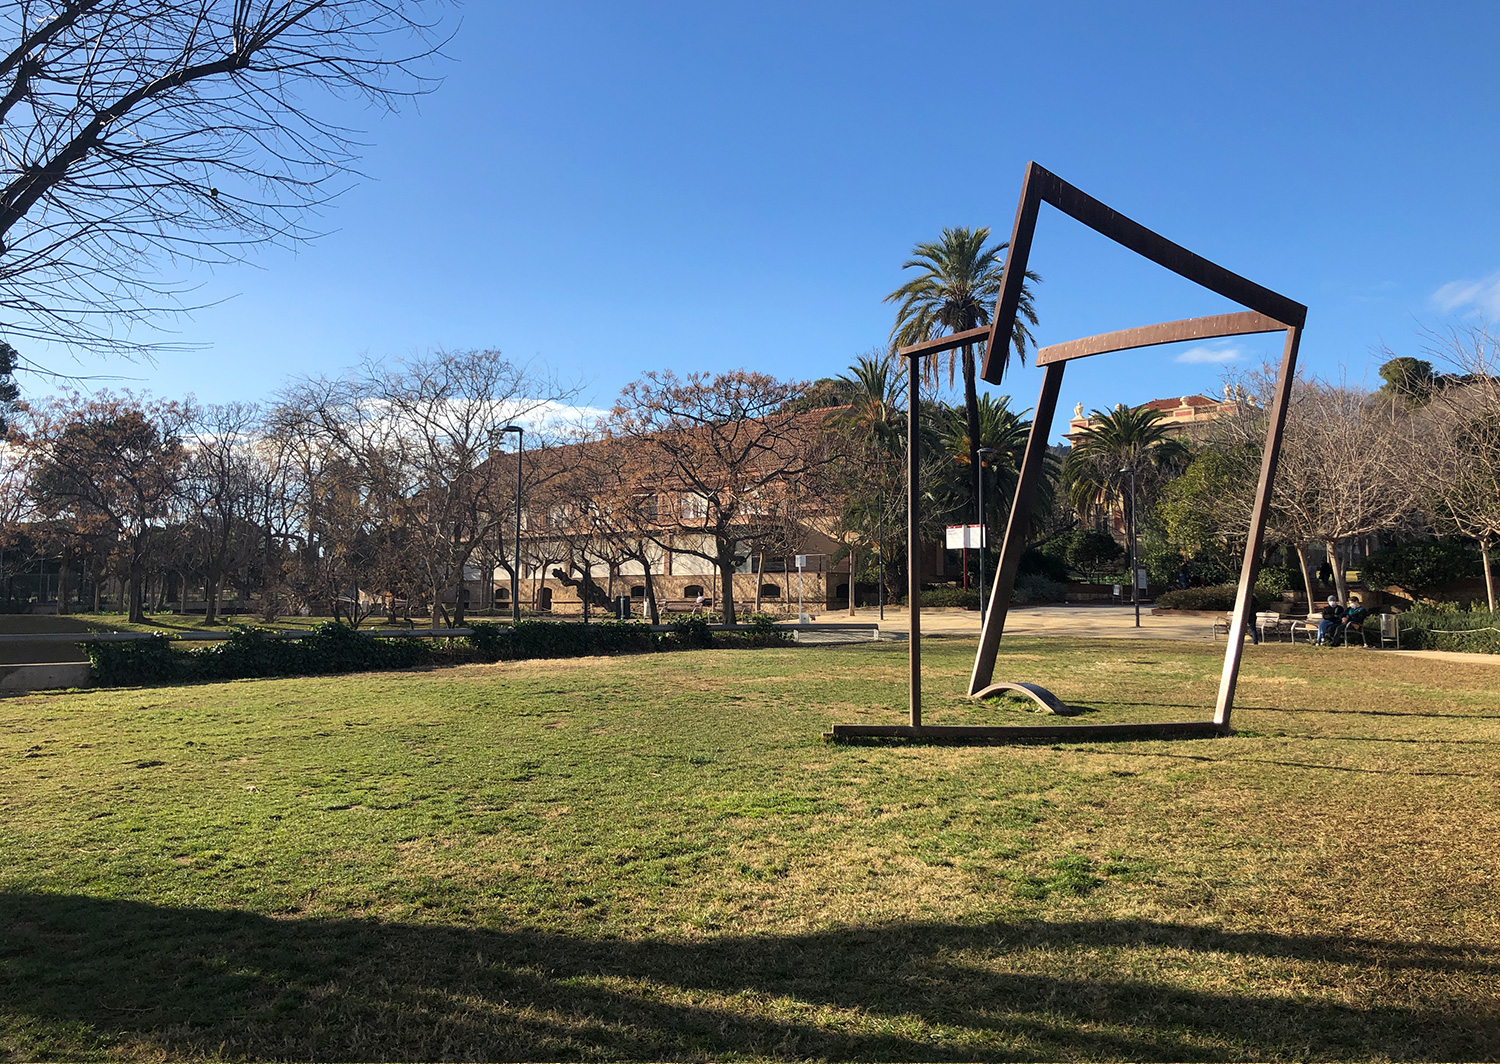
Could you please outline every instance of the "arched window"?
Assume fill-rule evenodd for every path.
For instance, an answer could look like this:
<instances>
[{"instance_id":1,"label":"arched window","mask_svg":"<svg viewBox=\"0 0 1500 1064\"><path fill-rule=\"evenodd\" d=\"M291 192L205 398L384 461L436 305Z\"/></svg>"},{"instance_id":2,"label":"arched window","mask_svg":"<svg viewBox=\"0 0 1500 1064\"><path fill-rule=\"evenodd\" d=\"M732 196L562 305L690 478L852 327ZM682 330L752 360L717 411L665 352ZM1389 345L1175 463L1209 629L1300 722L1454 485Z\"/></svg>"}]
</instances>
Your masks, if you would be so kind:
<instances>
[{"instance_id":1,"label":"arched window","mask_svg":"<svg viewBox=\"0 0 1500 1064\"><path fill-rule=\"evenodd\" d=\"M686 585L683 590L683 596L689 598L695 598L704 594L703 586L697 585Z\"/></svg>"},{"instance_id":2,"label":"arched window","mask_svg":"<svg viewBox=\"0 0 1500 1064\"><path fill-rule=\"evenodd\" d=\"M630 588L630 596L634 599L644 599L646 596L646 589L644 585L635 585Z\"/></svg>"},{"instance_id":3,"label":"arched window","mask_svg":"<svg viewBox=\"0 0 1500 1064\"><path fill-rule=\"evenodd\" d=\"M762 598L767 598L780 599L782 592L781 586L774 584L769 583L760 585L760 593Z\"/></svg>"}]
</instances>

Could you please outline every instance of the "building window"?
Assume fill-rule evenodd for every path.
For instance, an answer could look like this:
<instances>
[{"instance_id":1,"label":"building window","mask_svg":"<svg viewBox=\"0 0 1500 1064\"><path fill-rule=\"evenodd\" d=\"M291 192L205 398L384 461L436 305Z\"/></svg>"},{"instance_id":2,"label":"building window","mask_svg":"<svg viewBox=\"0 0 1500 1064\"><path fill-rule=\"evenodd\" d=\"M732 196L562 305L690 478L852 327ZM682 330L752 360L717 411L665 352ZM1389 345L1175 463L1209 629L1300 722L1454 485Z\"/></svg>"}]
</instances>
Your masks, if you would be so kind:
<instances>
[{"instance_id":1,"label":"building window","mask_svg":"<svg viewBox=\"0 0 1500 1064\"><path fill-rule=\"evenodd\" d=\"M760 593L762 598L780 599L782 591L779 585L769 583L760 585Z\"/></svg>"},{"instance_id":2,"label":"building window","mask_svg":"<svg viewBox=\"0 0 1500 1064\"><path fill-rule=\"evenodd\" d=\"M698 585L686 585L683 590L683 597L695 598L704 594L704 590L702 586Z\"/></svg>"},{"instance_id":3,"label":"building window","mask_svg":"<svg viewBox=\"0 0 1500 1064\"><path fill-rule=\"evenodd\" d=\"M634 599L644 599L646 595L646 588L642 585L635 585L630 588L630 596Z\"/></svg>"}]
</instances>

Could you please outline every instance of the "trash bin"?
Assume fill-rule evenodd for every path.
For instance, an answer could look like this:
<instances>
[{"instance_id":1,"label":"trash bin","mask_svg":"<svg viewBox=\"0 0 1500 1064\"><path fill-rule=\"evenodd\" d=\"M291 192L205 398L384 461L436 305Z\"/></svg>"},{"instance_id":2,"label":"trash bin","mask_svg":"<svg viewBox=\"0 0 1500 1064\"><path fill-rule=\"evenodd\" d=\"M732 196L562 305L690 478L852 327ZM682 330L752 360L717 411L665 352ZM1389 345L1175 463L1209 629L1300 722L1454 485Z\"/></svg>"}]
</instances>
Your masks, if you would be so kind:
<instances>
[{"instance_id":1,"label":"trash bin","mask_svg":"<svg viewBox=\"0 0 1500 1064\"><path fill-rule=\"evenodd\" d=\"M628 595L616 596L615 605L615 612L617 620L628 620L631 616L631 599Z\"/></svg>"}]
</instances>

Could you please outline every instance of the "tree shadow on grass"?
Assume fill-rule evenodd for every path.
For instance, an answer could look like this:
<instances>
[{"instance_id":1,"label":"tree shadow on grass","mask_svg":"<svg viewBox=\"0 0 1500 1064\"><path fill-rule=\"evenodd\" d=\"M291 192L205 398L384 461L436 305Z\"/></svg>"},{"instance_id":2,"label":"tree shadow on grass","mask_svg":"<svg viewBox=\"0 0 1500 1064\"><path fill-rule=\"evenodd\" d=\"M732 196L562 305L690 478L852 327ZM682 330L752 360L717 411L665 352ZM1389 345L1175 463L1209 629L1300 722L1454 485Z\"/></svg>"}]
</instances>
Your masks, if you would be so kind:
<instances>
[{"instance_id":1,"label":"tree shadow on grass","mask_svg":"<svg viewBox=\"0 0 1500 1064\"><path fill-rule=\"evenodd\" d=\"M71 896L0 893L0 1050L13 1058L129 1053L308 1059L695 1059L740 1057L860 1059L1176 1059L1396 1057L1410 1059L1493 1059L1500 1051L1500 1010L1481 990L1500 976L1500 951L1403 942L1235 933L1141 921L881 925L786 936L617 939L343 919L286 919ZM1303 984L1357 986L1375 977L1391 988L1387 1004L1362 1009L1289 992L1296 976ZM1223 989L1222 973L1270 966L1280 972L1279 983L1238 994ZM1097 965L1101 951L1130 958L1089 978L1027 971L1027 964Z\"/></svg>"}]
</instances>

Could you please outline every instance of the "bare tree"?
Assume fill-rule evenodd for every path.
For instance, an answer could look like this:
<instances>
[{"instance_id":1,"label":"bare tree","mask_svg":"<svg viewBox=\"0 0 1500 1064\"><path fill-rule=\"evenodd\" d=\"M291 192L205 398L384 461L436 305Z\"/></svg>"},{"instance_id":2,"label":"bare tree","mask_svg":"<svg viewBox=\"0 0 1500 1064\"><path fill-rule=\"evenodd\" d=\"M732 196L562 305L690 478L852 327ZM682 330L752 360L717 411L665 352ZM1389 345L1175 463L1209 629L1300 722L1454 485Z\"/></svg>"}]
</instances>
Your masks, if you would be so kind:
<instances>
[{"instance_id":1,"label":"bare tree","mask_svg":"<svg viewBox=\"0 0 1500 1064\"><path fill-rule=\"evenodd\" d=\"M190 419L190 408L178 402L139 400L127 393L119 396L102 393L86 400L72 394L57 400L39 418L29 444L36 449L31 491L42 513L70 515L73 520L96 524L112 533L119 546L121 570L129 588L129 620L144 621L145 580L159 534L173 515L186 455L184 430Z\"/></svg>"},{"instance_id":2,"label":"bare tree","mask_svg":"<svg viewBox=\"0 0 1500 1064\"><path fill-rule=\"evenodd\" d=\"M183 486L187 521L192 525L196 559L204 577L205 623L216 624L225 574L233 567L244 565L260 539L262 531L253 523L260 491L257 482L259 472L255 458L261 410L253 404L233 403L222 405L205 405L197 410L190 430L195 438L187 461Z\"/></svg>"},{"instance_id":3,"label":"bare tree","mask_svg":"<svg viewBox=\"0 0 1500 1064\"><path fill-rule=\"evenodd\" d=\"M354 174L358 146L354 132L314 113L319 97L357 98L384 109L431 88L422 60L434 54L435 0L13 0L0 16L0 299L6 333L126 353L144 346L117 327L179 306L183 288L159 273L163 261L218 263L240 259L255 245L299 243L314 235L308 217L335 197Z\"/></svg>"},{"instance_id":4,"label":"bare tree","mask_svg":"<svg viewBox=\"0 0 1500 1064\"><path fill-rule=\"evenodd\" d=\"M1409 526L1421 512L1422 496L1419 479L1408 469L1416 452L1412 421L1406 409L1363 390L1318 380L1294 383L1272 501L1272 531L1296 546L1310 602L1314 599L1307 547L1315 543L1325 548L1340 599L1347 598L1347 585L1341 556L1343 544L1360 538ZM1263 428L1267 402L1242 405L1248 412L1247 424L1256 432ZM1271 378L1268 372L1259 376L1263 385Z\"/></svg>"},{"instance_id":5,"label":"bare tree","mask_svg":"<svg viewBox=\"0 0 1500 1064\"><path fill-rule=\"evenodd\" d=\"M534 422L554 404L570 399L575 393L531 365L511 363L496 351L441 352L391 363L368 362L342 378L303 381L286 390L282 404L287 417L300 418L356 466L367 490L411 536L411 544L421 561L432 597L435 623L447 590L455 594L454 623L463 622L463 571L483 545L501 537L511 515L512 485L489 467L502 428L516 421Z\"/></svg>"},{"instance_id":6,"label":"bare tree","mask_svg":"<svg viewBox=\"0 0 1500 1064\"><path fill-rule=\"evenodd\" d=\"M1458 367L1462 375L1441 389L1426 409L1427 447L1423 460L1411 463L1410 470L1420 475L1429 490L1435 524L1475 540L1481 552L1489 609L1498 607L1491 552L1500 538L1500 341L1482 324L1436 336L1436 353Z\"/></svg>"},{"instance_id":7,"label":"bare tree","mask_svg":"<svg viewBox=\"0 0 1500 1064\"><path fill-rule=\"evenodd\" d=\"M752 551L757 539L780 530L778 516L799 489L800 480L826 461L818 443L824 412L796 413L789 405L807 386L741 370L717 375L692 374L682 380L670 372L649 374L626 386L607 421L608 433L633 457L636 483L624 487L629 495L665 494L655 521L642 528L662 549L699 556L716 564L720 577L723 616L727 624L735 621L733 578L741 550Z\"/></svg>"}]
</instances>

